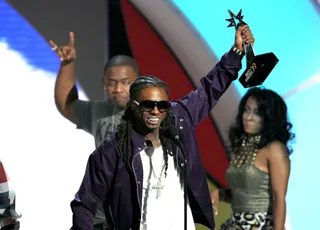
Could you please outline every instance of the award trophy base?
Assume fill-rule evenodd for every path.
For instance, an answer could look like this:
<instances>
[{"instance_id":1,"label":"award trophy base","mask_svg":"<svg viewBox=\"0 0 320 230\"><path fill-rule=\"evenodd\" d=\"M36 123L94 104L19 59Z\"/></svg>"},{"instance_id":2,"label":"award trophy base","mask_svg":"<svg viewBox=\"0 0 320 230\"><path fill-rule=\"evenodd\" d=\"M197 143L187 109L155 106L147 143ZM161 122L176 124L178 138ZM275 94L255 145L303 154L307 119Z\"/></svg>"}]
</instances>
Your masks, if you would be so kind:
<instances>
[{"instance_id":1,"label":"award trophy base","mask_svg":"<svg viewBox=\"0 0 320 230\"><path fill-rule=\"evenodd\" d=\"M262 85L265 80L276 65L277 64L279 60L275 55L275 54L271 52L269 53L254 56L253 61L250 63L251 64L247 63L247 67L246 69L241 76L239 80L242 85L244 88L253 87L260 85Z\"/></svg>"}]
</instances>

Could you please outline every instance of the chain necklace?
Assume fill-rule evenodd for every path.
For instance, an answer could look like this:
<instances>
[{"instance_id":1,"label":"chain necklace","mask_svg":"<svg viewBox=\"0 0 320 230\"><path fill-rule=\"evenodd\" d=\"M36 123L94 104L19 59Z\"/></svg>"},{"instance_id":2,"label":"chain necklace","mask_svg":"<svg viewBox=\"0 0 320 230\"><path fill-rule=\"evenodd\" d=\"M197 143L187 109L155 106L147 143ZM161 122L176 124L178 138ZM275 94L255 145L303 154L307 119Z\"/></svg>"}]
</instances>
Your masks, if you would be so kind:
<instances>
[{"instance_id":1,"label":"chain necklace","mask_svg":"<svg viewBox=\"0 0 320 230\"><path fill-rule=\"evenodd\" d=\"M155 146L156 142L159 140L159 134L158 132L153 140L151 140L149 139L149 135L152 133L149 133L146 138L146 139L152 143L152 146Z\"/></svg>"},{"instance_id":2,"label":"chain necklace","mask_svg":"<svg viewBox=\"0 0 320 230\"><path fill-rule=\"evenodd\" d=\"M156 199L158 199L161 195L161 189L165 188L163 187L165 186L161 184L161 180L163 172L165 168L164 160L162 160L162 168L160 173L158 177L156 174L153 166L152 160L149 162L151 163L152 171L153 174L155 179L157 179L157 184L153 186L152 185L152 189L156 189L157 190Z\"/></svg>"}]
</instances>

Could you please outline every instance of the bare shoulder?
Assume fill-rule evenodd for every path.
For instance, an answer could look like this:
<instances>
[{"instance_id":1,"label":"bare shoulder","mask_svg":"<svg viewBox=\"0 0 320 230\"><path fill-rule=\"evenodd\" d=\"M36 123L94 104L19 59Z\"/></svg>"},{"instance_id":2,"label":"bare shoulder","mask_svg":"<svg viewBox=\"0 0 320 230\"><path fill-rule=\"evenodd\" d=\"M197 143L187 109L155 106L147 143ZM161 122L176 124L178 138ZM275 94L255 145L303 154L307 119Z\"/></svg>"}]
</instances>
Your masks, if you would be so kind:
<instances>
[{"instance_id":1,"label":"bare shoulder","mask_svg":"<svg viewBox=\"0 0 320 230\"><path fill-rule=\"evenodd\" d=\"M289 153L286 145L283 143L279 141L272 141L266 148L267 152L267 156L268 160L288 160L289 158Z\"/></svg>"}]
</instances>

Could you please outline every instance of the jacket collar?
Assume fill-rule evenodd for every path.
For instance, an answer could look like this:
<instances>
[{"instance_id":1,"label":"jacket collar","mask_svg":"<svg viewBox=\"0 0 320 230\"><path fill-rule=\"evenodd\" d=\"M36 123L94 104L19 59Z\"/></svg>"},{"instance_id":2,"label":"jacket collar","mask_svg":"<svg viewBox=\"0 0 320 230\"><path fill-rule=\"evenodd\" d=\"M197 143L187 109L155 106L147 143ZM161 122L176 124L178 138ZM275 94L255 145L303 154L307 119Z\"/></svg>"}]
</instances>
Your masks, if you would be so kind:
<instances>
[{"instance_id":1,"label":"jacket collar","mask_svg":"<svg viewBox=\"0 0 320 230\"><path fill-rule=\"evenodd\" d=\"M131 139L132 149L133 155L135 155L139 153L147 147L145 137L140 134L134 130L132 128Z\"/></svg>"}]
</instances>

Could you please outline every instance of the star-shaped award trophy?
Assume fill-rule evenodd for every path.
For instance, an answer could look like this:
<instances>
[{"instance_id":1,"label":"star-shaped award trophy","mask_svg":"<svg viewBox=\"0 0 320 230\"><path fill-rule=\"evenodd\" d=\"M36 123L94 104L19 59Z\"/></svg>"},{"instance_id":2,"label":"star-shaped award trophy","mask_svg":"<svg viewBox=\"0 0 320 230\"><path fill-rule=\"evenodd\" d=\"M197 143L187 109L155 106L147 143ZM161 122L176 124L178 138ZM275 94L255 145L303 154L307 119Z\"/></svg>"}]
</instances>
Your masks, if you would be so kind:
<instances>
[{"instance_id":1,"label":"star-shaped award trophy","mask_svg":"<svg viewBox=\"0 0 320 230\"><path fill-rule=\"evenodd\" d=\"M279 61L273 52L268 53L259 55L255 55L253 48L251 44L244 43L244 49L245 51L247 68L246 69L241 76L239 80L242 85L245 88L257 86L262 84ZM248 25L243 20L242 10L236 15L229 10L228 11L231 18L225 20L231 23L227 27L235 27L236 31L239 26Z\"/></svg>"}]
</instances>

